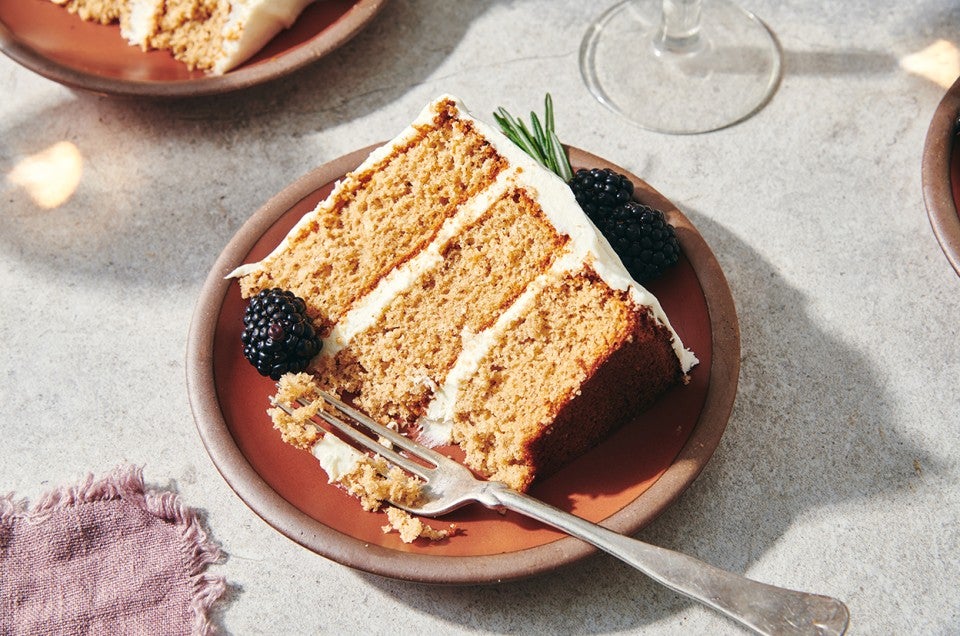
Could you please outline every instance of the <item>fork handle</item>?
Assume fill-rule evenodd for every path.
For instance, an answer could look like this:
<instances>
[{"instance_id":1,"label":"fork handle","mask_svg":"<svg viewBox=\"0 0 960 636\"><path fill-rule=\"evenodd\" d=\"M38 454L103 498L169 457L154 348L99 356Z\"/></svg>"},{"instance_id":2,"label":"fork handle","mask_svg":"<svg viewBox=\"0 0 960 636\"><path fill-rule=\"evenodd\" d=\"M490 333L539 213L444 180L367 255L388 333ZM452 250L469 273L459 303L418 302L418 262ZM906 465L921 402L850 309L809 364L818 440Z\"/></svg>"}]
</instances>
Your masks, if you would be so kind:
<instances>
[{"instance_id":1,"label":"fork handle","mask_svg":"<svg viewBox=\"0 0 960 636\"><path fill-rule=\"evenodd\" d=\"M642 542L607 529L504 486L490 493L506 508L543 522L591 544L622 560L668 588L713 608L761 634L817 635L842 635L849 623L849 611L841 601L830 597L785 589L762 583L731 573L686 555Z\"/></svg>"}]
</instances>

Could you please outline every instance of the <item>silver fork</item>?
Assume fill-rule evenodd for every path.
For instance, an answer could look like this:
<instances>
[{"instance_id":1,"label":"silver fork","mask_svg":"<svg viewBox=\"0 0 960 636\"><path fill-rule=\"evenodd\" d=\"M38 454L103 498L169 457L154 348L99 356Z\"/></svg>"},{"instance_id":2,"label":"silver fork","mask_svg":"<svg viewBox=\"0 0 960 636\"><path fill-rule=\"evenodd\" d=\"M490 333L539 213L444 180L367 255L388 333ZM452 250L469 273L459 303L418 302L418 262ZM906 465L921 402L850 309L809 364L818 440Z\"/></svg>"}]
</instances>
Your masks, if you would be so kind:
<instances>
[{"instance_id":1,"label":"silver fork","mask_svg":"<svg viewBox=\"0 0 960 636\"><path fill-rule=\"evenodd\" d=\"M395 505L417 515L432 517L439 516L472 502L478 502L488 507L509 509L545 523L593 545L622 560L668 588L717 610L760 634L808 634L839 635L845 633L849 620L849 611L841 601L830 597L785 589L762 583L725 571L686 555L648 544L612 531L561 510L498 482L477 479L465 466L382 425L325 392L320 392L320 397L349 419L320 410L318 416L350 440L425 481L421 499L416 506ZM291 414L289 406L277 403L278 407Z\"/></svg>"}]
</instances>

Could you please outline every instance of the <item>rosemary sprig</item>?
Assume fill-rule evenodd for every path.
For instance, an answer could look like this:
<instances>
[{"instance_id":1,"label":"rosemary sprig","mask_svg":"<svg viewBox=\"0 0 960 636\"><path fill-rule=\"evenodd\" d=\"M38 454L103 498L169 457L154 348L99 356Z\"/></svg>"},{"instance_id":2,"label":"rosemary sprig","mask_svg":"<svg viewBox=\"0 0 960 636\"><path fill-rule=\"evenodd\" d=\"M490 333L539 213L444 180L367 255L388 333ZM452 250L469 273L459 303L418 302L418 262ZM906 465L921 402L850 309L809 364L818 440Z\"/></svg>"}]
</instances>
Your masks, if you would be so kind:
<instances>
[{"instance_id":1,"label":"rosemary sprig","mask_svg":"<svg viewBox=\"0 0 960 636\"><path fill-rule=\"evenodd\" d=\"M543 122L534 112L530 112L530 127L510 114L505 108L501 107L493 115L501 130L507 137L544 167L558 175L566 182L574 176L567 156L555 131L555 120L552 96L548 92L545 97L545 111Z\"/></svg>"}]
</instances>

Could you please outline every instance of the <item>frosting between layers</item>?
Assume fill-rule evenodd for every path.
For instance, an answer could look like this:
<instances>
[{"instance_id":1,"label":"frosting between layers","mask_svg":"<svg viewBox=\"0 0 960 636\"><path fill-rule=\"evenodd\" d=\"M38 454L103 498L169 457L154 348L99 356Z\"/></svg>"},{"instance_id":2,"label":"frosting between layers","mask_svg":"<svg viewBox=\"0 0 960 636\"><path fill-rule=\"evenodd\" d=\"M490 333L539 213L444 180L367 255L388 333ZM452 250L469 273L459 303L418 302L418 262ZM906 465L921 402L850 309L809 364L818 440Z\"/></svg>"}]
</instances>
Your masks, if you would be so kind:
<instances>
[{"instance_id":1,"label":"frosting between layers","mask_svg":"<svg viewBox=\"0 0 960 636\"><path fill-rule=\"evenodd\" d=\"M571 252L555 261L548 270L536 277L508 308L504 311L490 327L475 333L465 330L461 335L463 346L461 353L441 385L437 388L424 416L420 418L420 442L429 445L446 444L452 442L452 431L456 402L460 385L476 373L480 364L490 350L502 337L510 325L520 318L535 301L538 295L550 284L568 272L580 269L584 262Z\"/></svg>"}]
</instances>

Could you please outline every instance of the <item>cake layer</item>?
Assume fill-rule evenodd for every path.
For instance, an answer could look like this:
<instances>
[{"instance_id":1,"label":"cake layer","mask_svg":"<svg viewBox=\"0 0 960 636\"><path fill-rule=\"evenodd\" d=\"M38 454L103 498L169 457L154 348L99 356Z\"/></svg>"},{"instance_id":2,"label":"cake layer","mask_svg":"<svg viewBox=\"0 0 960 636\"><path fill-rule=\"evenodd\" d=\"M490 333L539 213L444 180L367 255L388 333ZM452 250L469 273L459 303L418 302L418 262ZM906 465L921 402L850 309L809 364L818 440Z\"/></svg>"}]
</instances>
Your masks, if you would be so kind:
<instances>
[{"instance_id":1,"label":"cake layer","mask_svg":"<svg viewBox=\"0 0 960 636\"><path fill-rule=\"evenodd\" d=\"M644 307L637 307L625 292L614 291L588 267L554 275L526 302L522 312L502 327L499 339L476 364L476 371L460 384L454 413L452 436L465 452L468 464L485 474L521 490L526 488L537 474L545 474L594 445L613 428L647 405L681 377L681 368L669 344L669 334ZM610 362L617 362L604 373L600 373Z\"/></svg>"},{"instance_id":2,"label":"cake layer","mask_svg":"<svg viewBox=\"0 0 960 636\"><path fill-rule=\"evenodd\" d=\"M169 50L174 57L192 69L210 70L222 52L226 34L225 27L232 11L231 3L221 0L132 0L133 7L129 30L125 35L132 44L140 45L143 50L160 49Z\"/></svg>"},{"instance_id":3,"label":"cake layer","mask_svg":"<svg viewBox=\"0 0 960 636\"><path fill-rule=\"evenodd\" d=\"M280 287L291 291L307 301L309 316L324 333L349 309L354 301L371 290L385 275L422 250L436 237L442 224L464 203L489 187L506 164L470 123L453 117L446 109L424 125L415 128L394 146L395 151L384 158L375 158L344 178L327 200L305 217L272 255L251 269L240 268L232 274L240 276L243 296L250 296L265 288Z\"/></svg>"}]
</instances>

